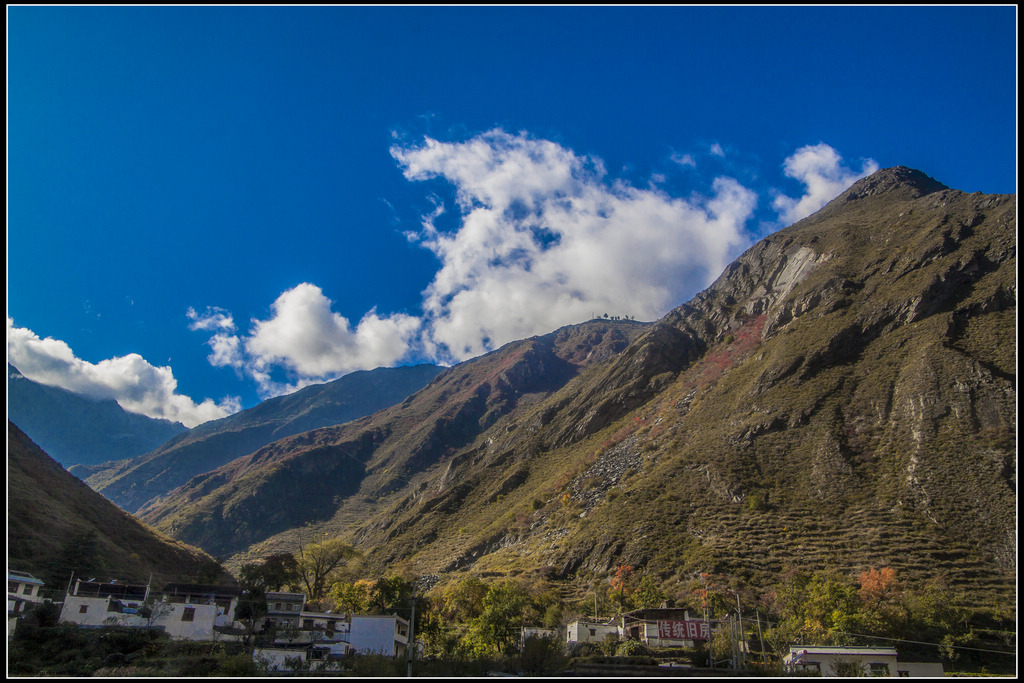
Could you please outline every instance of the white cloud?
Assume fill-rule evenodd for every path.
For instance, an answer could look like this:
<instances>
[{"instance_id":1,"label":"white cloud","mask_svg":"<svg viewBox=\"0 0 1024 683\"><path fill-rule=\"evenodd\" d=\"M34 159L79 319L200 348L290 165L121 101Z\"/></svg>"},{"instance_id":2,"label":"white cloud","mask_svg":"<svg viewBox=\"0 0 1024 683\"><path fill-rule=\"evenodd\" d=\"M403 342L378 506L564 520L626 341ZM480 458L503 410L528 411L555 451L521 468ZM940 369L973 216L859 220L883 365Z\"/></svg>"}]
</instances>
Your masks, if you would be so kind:
<instances>
[{"instance_id":1,"label":"white cloud","mask_svg":"<svg viewBox=\"0 0 1024 683\"><path fill-rule=\"evenodd\" d=\"M670 158L670 160L679 165L685 167L696 168L696 162L692 156L693 155L687 154L673 153Z\"/></svg>"},{"instance_id":2,"label":"white cloud","mask_svg":"<svg viewBox=\"0 0 1024 683\"><path fill-rule=\"evenodd\" d=\"M709 152L715 156L724 158L725 154L724 150L720 144L716 142L709 146Z\"/></svg>"},{"instance_id":3,"label":"white cloud","mask_svg":"<svg viewBox=\"0 0 1024 683\"><path fill-rule=\"evenodd\" d=\"M859 172L842 167L842 157L830 146L824 143L802 147L784 161L784 171L787 176L795 179L806 185L806 191L803 197L796 199L780 194L773 199L773 206L779 214L780 220L785 224L791 224L817 211L859 179L878 170L878 165L873 159L865 159Z\"/></svg>"},{"instance_id":4,"label":"white cloud","mask_svg":"<svg viewBox=\"0 0 1024 683\"><path fill-rule=\"evenodd\" d=\"M333 310L334 304L315 284L303 283L280 294L266 320L253 319L248 335L237 335L232 316L224 309L208 308L202 315L189 308L190 328L210 332L211 364L235 368L255 380L264 399L358 370L393 365L413 357L444 363L466 360L510 342L607 313L654 321L711 283L753 239L747 226L757 202L757 194L730 177L714 178L709 194L673 197L658 187L656 175L645 189L609 177L601 160L579 155L557 143L495 129L461 142L443 142L427 137L419 144L395 144L390 151L408 180L445 179L455 190L454 206L431 194L433 207L405 237L436 254L441 264L423 295L420 315L366 313L356 325ZM858 176L840 167L838 155L826 145L802 148L786 161L786 173L808 184L808 196L800 200L776 197L777 210L800 211ZM672 156L680 166L695 166L690 155ZM710 151L725 154L717 142ZM454 212L458 220L439 220Z\"/></svg>"},{"instance_id":5,"label":"white cloud","mask_svg":"<svg viewBox=\"0 0 1024 683\"><path fill-rule=\"evenodd\" d=\"M42 339L29 329L15 327L12 318L7 318L8 339L7 343L8 359L25 377L47 385L56 386L95 398L116 400L125 410L157 418L179 421L189 428L209 420L224 417L241 409L238 397L229 397L216 404L211 398L197 404L191 398L177 393L177 382L170 367L155 367L138 354L130 354L93 363L77 358L67 343L49 337Z\"/></svg>"},{"instance_id":6,"label":"white cloud","mask_svg":"<svg viewBox=\"0 0 1024 683\"><path fill-rule=\"evenodd\" d=\"M607 313L654 320L711 282L748 242L743 226L755 207L756 195L728 177L715 180L712 197L674 198L655 188L639 189L621 181L608 182L601 160L579 156L556 143L494 129L462 143L444 143L428 138L420 147L393 147L391 152L411 181L442 177L454 185L462 223L454 233L438 230L430 216L425 216L420 242L438 256L443 265L425 292L426 348L441 356L461 361L514 340Z\"/></svg>"},{"instance_id":7,"label":"white cloud","mask_svg":"<svg viewBox=\"0 0 1024 683\"><path fill-rule=\"evenodd\" d=\"M253 320L252 335L245 340L245 349L260 367L281 363L302 376L323 377L395 363L406 353L419 324L416 318L401 313L383 319L373 310L365 315L353 331L347 319L331 310L332 303L315 284L303 283L281 294L273 304L273 316L266 321Z\"/></svg>"},{"instance_id":8,"label":"white cloud","mask_svg":"<svg viewBox=\"0 0 1024 683\"><path fill-rule=\"evenodd\" d=\"M212 365L235 367L247 373L257 382L261 396L265 398L290 392L314 383L326 381L356 370L395 365L409 352L420 325L419 319L402 313L381 318L373 309L363 317L354 329L346 318L332 311L333 302L315 284L303 283L281 294L272 305L272 316L266 320L253 320L250 334L245 337L219 332L208 341L214 351L208 358ZM291 383L275 381L271 376L274 367L283 367L297 379ZM202 330L219 329L212 326L190 326ZM210 319L198 316L190 309L189 318Z\"/></svg>"},{"instance_id":9,"label":"white cloud","mask_svg":"<svg viewBox=\"0 0 1024 683\"><path fill-rule=\"evenodd\" d=\"M192 330L216 330L230 332L235 331L235 325L232 317L228 311L214 307L208 307L204 314L199 314L190 306L186 313L187 317L192 321L188 328Z\"/></svg>"}]
</instances>

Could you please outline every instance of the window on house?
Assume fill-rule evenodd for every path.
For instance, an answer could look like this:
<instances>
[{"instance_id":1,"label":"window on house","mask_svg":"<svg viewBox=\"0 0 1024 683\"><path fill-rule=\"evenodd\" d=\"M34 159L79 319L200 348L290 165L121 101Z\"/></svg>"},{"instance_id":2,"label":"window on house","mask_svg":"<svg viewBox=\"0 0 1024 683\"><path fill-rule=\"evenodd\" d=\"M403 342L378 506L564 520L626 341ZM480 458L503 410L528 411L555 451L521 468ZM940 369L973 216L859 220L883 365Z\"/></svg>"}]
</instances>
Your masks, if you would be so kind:
<instances>
[{"instance_id":1,"label":"window on house","mask_svg":"<svg viewBox=\"0 0 1024 683\"><path fill-rule=\"evenodd\" d=\"M302 628L308 630L312 630L313 628L313 620L311 619L304 619Z\"/></svg>"},{"instance_id":2,"label":"window on house","mask_svg":"<svg viewBox=\"0 0 1024 683\"><path fill-rule=\"evenodd\" d=\"M589 629L589 635L592 637L596 636L596 629Z\"/></svg>"},{"instance_id":3,"label":"window on house","mask_svg":"<svg viewBox=\"0 0 1024 683\"><path fill-rule=\"evenodd\" d=\"M18 583L9 581L8 586L8 592L11 593L17 593Z\"/></svg>"},{"instance_id":4,"label":"window on house","mask_svg":"<svg viewBox=\"0 0 1024 683\"><path fill-rule=\"evenodd\" d=\"M189 622L194 621L195 609L194 607L185 607L182 613L181 621L185 622Z\"/></svg>"},{"instance_id":5,"label":"window on house","mask_svg":"<svg viewBox=\"0 0 1024 683\"><path fill-rule=\"evenodd\" d=\"M32 595L33 593L34 586L29 584L25 584L24 586L23 593L26 595Z\"/></svg>"},{"instance_id":6,"label":"window on house","mask_svg":"<svg viewBox=\"0 0 1024 683\"><path fill-rule=\"evenodd\" d=\"M84 604L80 606L79 613L83 614L87 613L88 606Z\"/></svg>"},{"instance_id":7,"label":"window on house","mask_svg":"<svg viewBox=\"0 0 1024 683\"><path fill-rule=\"evenodd\" d=\"M885 663L873 662L869 664L869 669L871 676L890 676L889 664Z\"/></svg>"}]
</instances>

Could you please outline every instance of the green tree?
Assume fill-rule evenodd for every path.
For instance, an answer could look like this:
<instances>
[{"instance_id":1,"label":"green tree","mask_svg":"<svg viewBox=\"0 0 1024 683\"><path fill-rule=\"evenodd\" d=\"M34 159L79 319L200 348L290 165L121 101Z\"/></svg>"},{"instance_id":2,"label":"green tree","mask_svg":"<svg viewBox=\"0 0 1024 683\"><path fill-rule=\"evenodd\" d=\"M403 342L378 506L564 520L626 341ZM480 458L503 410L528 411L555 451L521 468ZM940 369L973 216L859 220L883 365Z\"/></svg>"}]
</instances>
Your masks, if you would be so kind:
<instances>
[{"instance_id":1,"label":"green tree","mask_svg":"<svg viewBox=\"0 0 1024 683\"><path fill-rule=\"evenodd\" d=\"M639 584L634 593L634 603L637 608L656 608L662 605L665 601L667 597L652 577L648 575L644 575L640 580Z\"/></svg>"},{"instance_id":2,"label":"green tree","mask_svg":"<svg viewBox=\"0 0 1024 683\"><path fill-rule=\"evenodd\" d=\"M483 610L480 616L474 621L473 630L487 648L492 648L502 654L512 654L516 648L522 623L522 613L529 600L529 596L520 584L510 579L491 585L483 601Z\"/></svg>"},{"instance_id":3,"label":"green tree","mask_svg":"<svg viewBox=\"0 0 1024 683\"><path fill-rule=\"evenodd\" d=\"M280 591L286 586L297 582L299 578L298 563L292 553L279 553L267 557L260 561L245 564L240 568L239 581L244 587L253 588L258 588L265 592Z\"/></svg>"},{"instance_id":4,"label":"green tree","mask_svg":"<svg viewBox=\"0 0 1024 683\"><path fill-rule=\"evenodd\" d=\"M374 581L360 580L355 582L341 581L333 582L327 594L327 601L336 611L347 612L351 614L360 614L368 612L370 608L370 594Z\"/></svg>"},{"instance_id":5,"label":"green tree","mask_svg":"<svg viewBox=\"0 0 1024 683\"><path fill-rule=\"evenodd\" d=\"M377 614L386 614L396 611L408 609L410 605L409 601L413 597L414 585L398 576L391 576L381 578L374 582L369 592L368 607L371 612Z\"/></svg>"},{"instance_id":6,"label":"green tree","mask_svg":"<svg viewBox=\"0 0 1024 683\"><path fill-rule=\"evenodd\" d=\"M305 544L300 542L299 553L297 559L297 571L300 585L304 588L308 602L318 602L324 598L327 588L344 567L346 562L359 554L355 548L338 538L330 538L320 542Z\"/></svg>"},{"instance_id":7,"label":"green tree","mask_svg":"<svg viewBox=\"0 0 1024 683\"><path fill-rule=\"evenodd\" d=\"M568 666L568 658L565 644L562 638L550 637L530 637L525 640L520 657L521 669L528 675L541 676L558 674Z\"/></svg>"},{"instance_id":8,"label":"green tree","mask_svg":"<svg viewBox=\"0 0 1024 683\"><path fill-rule=\"evenodd\" d=\"M441 614L450 621L468 622L480 616L483 610L483 601L488 592L488 587L477 576L468 576L449 587L444 591L441 602Z\"/></svg>"},{"instance_id":9,"label":"green tree","mask_svg":"<svg viewBox=\"0 0 1024 683\"><path fill-rule=\"evenodd\" d=\"M209 558L203 562L197 570L195 576L197 583L204 584L216 584L226 572L220 559Z\"/></svg>"}]
</instances>

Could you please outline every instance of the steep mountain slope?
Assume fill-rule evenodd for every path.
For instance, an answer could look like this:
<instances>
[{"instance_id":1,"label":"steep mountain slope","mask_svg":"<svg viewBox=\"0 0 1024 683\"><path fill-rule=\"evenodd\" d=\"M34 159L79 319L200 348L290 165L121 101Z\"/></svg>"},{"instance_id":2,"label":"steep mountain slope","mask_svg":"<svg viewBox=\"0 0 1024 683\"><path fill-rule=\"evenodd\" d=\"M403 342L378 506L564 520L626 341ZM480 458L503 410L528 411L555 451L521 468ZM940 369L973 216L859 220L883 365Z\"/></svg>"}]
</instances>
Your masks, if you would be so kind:
<instances>
[{"instance_id":1,"label":"steep mountain slope","mask_svg":"<svg viewBox=\"0 0 1024 683\"><path fill-rule=\"evenodd\" d=\"M754 585L769 585L785 566L854 570L886 564L908 578L945 577L980 601L1002 602L1015 595L1016 377L1016 197L952 191L919 171L897 167L864 178L816 214L759 242L733 263L712 286L650 327L620 352L587 366L558 389L470 422L438 420L475 406L473 415L487 415L493 382L455 382L469 367L517 367L538 342L532 339L454 368L416 397L437 394L432 411L416 412L411 401L344 429L322 430L283 441L182 488L147 518L169 533L220 552L260 553L294 546L294 527L312 521L320 532L343 534L365 550L367 564L384 569L400 559L418 573L549 570L583 584L623 563L645 568L671 587L703 571L725 571ZM299 498L323 478L319 468L340 469L344 460L361 476L321 492L306 510L269 512L273 501Z\"/></svg>"},{"instance_id":2,"label":"steep mountain slope","mask_svg":"<svg viewBox=\"0 0 1024 683\"><path fill-rule=\"evenodd\" d=\"M505 415L532 405L561 387L584 367L620 352L647 325L628 321L593 321L506 346L499 350L447 370L422 390L393 407L345 425L316 430L278 441L205 475L198 476L156 504L139 512L149 522L222 555L237 552L278 532L329 517L348 496L369 502L407 486L408 478L445 461Z\"/></svg>"},{"instance_id":3,"label":"steep mountain slope","mask_svg":"<svg viewBox=\"0 0 1024 683\"><path fill-rule=\"evenodd\" d=\"M402 400L425 385L443 369L433 364L355 372L328 383L307 387L288 395L270 399L254 407L219 420L207 422L139 457L92 467L71 468L72 473L84 479L96 490L125 509L134 512L195 476L207 472L276 440L323 426L340 424L375 412Z\"/></svg>"},{"instance_id":4,"label":"steep mountain slope","mask_svg":"<svg viewBox=\"0 0 1024 683\"><path fill-rule=\"evenodd\" d=\"M212 558L200 550L159 534L112 504L66 471L35 444L14 423L8 422L7 486L7 565L42 577L49 587L64 587L72 570L81 578L84 571L90 577L146 582L151 574L157 582L174 581L214 580L219 574Z\"/></svg>"},{"instance_id":5,"label":"steep mountain slope","mask_svg":"<svg viewBox=\"0 0 1024 683\"><path fill-rule=\"evenodd\" d=\"M26 378L15 368L8 363L8 417L17 424L57 461L66 466L77 464L96 464L110 460L134 457L150 451L188 429L183 424L148 417L125 411L113 400L98 400L57 387L47 386Z\"/></svg>"}]
</instances>

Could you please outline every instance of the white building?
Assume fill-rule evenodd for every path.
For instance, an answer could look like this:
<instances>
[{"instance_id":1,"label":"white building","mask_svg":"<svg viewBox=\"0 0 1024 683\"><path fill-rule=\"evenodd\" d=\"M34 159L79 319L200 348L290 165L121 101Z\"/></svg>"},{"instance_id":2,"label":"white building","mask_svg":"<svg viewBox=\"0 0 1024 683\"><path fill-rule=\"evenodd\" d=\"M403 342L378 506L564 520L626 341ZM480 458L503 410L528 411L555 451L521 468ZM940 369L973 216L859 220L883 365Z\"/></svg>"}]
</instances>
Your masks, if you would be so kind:
<instances>
[{"instance_id":1,"label":"white building","mask_svg":"<svg viewBox=\"0 0 1024 683\"><path fill-rule=\"evenodd\" d=\"M326 656L334 658L351 652L365 654L382 654L388 656L406 656L409 640L409 621L395 615L351 615L342 613L316 612L305 609L305 593L270 592L266 594L267 604L266 626L273 626L276 630L274 637L274 648L263 648L266 656L282 662L285 657L297 657L296 651L307 648L309 657L316 659Z\"/></svg>"},{"instance_id":2,"label":"white building","mask_svg":"<svg viewBox=\"0 0 1024 683\"><path fill-rule=\"evenodd\" d=\"M390 615L352 615L349 636L349 644L352 650L361 654L379 654L402 657L406 656L409 640L409 622L395 614Z\"/></svg>"},{"instance_id":3,"label":"white building","mask_svg":"<svg viewBox=\"0 0 1024 683\"><path fill-rule=\"evenodd\" d=\"M721 620L704 619L697 615L691 615L686 608L662 607L636 610L622 615L620 635L623 640L638 640L648 647L660 648L677 647L693 647L696 641L706 642L710 634L720 628Z\"/></svg>"},{"instance_id":4,"label":"white building","mask_svg":"<svg viewBox=\"0 0 1024 683\"><path fill-rule=\"evenodd\" d=\"M8 616L17 616L32 604L44 602L40 592L45 583L28 573L14 570L8 570Z\"/></svg>"},{"instance_id":5,"label":"white building","mask_svg":"<svg viewBox=\"0 0 1024 683\"><path fill-rule=\"evenodd\" d=\"M923 677L944 676L941 662L898 662L895 648L874 647L791 646L790 652L783 660L787 668L794 671L811 673L815 672L824 677L847 676L852 675L847 669L854 666L860 669L864 675L876 676Z\"/></svg>"},{"instance_id":6,"label":"white building","mask_svg":"<svg viewBox=\"0 0 1024 683\"><path fill-rule=\"evenodd\" d=\"M580 620L570 623L567 627L567 644L587 642L600 643L604 641L607 635L612 634L619 637L619 626L614 619L611 620Z\"/></svg>"},{"instance_id":7,"label":"white building","mask_svg":"<svg viewBox=\"0 0 1024 683\"><path fill-rule=\"evenodd\" d=\"M521 649L524 646L527 639L535 638L541 638L553 640L557 640L560 636L558 629L549 628L534 626L525 626L521 628L520 644Z\"/></svg>"},{"instance_id":8,"label":"white building","mask_svg":"<svg viewBox=\"0 0 1024 683\"><path fill-rule=\"evenodd\" d=\"M305 603L305 594L301 593L279 592L266 592L267 609L265 625L272 625L276 628L286 630L290 628L299 629L301 616Z\"/></svg>"},{"instance_id":9,"label":"white building","mask_svg":"<svg viewBox=\"0 0 1024 683\"><path fill-rule=\"evenodd\" d=\"M258 647L254 649L253 656L255 662L266 667L267 672L285 671L306 667L327 670L341 670L341 661L349 652L348 644L343 642L335 643L308 646L290 645L279 645Z\"/></svg>"},{"instance_id":10,"label":"white building","mask_svg":"<svg viewBox=\"0 0 1024 683\"><path fill-rule=\"evenodd\" d=\"M59 621L87 627L118 626L161 629L177 640L214 640L221 637L214 628L231 626L238 597L233 595L234 589L224 587L172 585L169 591L151 592L148 586L125 584L76 581L73 591L66 596Z\"/></svg>"}]
</instances>

